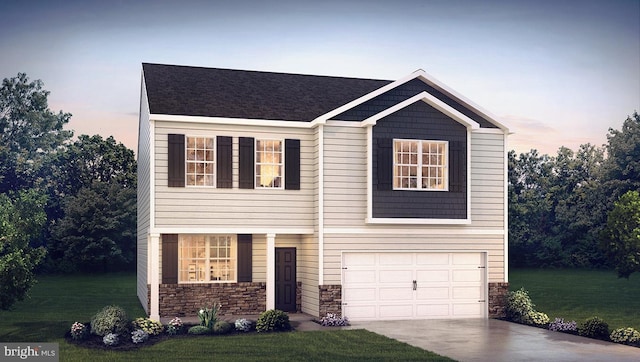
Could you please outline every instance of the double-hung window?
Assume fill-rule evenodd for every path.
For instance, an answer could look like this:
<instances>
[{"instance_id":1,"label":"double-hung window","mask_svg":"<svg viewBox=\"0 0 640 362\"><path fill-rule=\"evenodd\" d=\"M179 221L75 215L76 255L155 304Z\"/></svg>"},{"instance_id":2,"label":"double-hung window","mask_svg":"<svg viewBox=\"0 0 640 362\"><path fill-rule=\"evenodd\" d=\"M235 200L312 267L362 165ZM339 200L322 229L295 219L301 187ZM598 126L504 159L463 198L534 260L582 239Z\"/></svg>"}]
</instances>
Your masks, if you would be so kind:
<instances>
[{"instance_id":1,"label":"double-hung window","mask_svg":"<svg viewBox=\"0 0 640 362\"><path fill-rule=\"evenodd\" d=\"M206 186L215 187L215 138L203 137L186 137L186 186Z\"/></svg>"},{"instance_id":2,"label":"double-hung window","mask_svg":"<svg viewBox=\"0 0 640 362\"><path fill-rule=\"evenodd\" d=\"M179 282L225 282L236 281L236 271L237 243L234 235L180 235L179 242Z\"/></svg>"},{"instance_id":3,"label":"double-hung window","mask_svg":"<svg viewBox=\"0 0 640 362\"><path fill-rule=\"evenodd\" d=\"M448 142L444 141L412 140L394 140L393 146L394 150L393 167L393 188L399 190L425 190L448 191Z\"/></svg>"},{"instance_id":4,"label":"double-hung window","mask_svg":"<svg viewBox=\"0 0 640 362\"><path fill-rule=\"evenodd\" d=\"M273 140L257 139L255 149L255 184L256 188L284 188L283 179L284 162L283 145L283 140Z\"/></svg>"}]
</instances>

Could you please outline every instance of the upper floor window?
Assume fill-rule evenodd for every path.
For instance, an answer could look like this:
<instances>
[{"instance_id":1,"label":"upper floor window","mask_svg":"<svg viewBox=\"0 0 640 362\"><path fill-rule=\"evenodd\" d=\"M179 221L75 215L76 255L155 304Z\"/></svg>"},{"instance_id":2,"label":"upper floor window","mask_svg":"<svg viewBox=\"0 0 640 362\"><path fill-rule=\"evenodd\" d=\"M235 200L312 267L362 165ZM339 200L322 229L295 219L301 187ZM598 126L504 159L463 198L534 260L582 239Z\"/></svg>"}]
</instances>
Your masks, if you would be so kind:
<instances>
[{"instance_id":1,"label":"upper floor window","mask_svg":"<svg viewBox=\"0 0 640 362\"><path fill-rule=\"evenodd\" d=\"M201 137L186 137L186 185L191 186L215 186L215 138Z\"/></svg>"},{"instance_id":2,"label":"upper floor window","mask_svg":"<svg viewBox=\"0 0 640 362\"><path fill-rule=\"evenodd\" d=\"M255 186L258 188L283 188L283 169L284 165L283 144L283 140L272 140L256 139L255 158Z\"/></svg>"},{"instance_id":3,"label":"upper floor window","mask_svg":"<svg viewBox=\"0 0 640 362\"><path fill-rule=\"evenodd\" d=\"M235 236L231 235L180 235L179 242L179 282L215 282L236 281L236 264L237 246Z\"/></svg>"},{"instance_id":4,"label":"upper floor window","mask_svg":"<svg viewBox=\"0 0 640 362\"><path fill-rule=\"evenodd\" d=\"M393 147L394 161L393 188L401 190L433 190L448 191L448 156L448 142L444 141L408 140L394 140Z\"/></svg>"}]
</instances>

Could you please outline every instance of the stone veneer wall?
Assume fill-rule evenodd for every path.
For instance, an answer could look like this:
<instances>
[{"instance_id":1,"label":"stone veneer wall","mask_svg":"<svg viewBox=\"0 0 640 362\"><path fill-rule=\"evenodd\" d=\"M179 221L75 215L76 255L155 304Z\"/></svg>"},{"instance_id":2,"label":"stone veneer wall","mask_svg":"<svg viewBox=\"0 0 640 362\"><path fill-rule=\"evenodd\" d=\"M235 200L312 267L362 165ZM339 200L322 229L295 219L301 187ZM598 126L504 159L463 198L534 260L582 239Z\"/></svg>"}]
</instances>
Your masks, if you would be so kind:
<instances>
[{"instance_id":1,"label":"stone veneer wall","mask_svg":"<svg viewBox=\"0 0 640 362\"><path fill-rule=\"evenodd\" d=\"M488 289L489 299L488 308L489 318L502 318L506 317L505 309L506 309L507 296L509 289L509 283L501 282L497 282L493 283L489 283Z\"/></svg>"},{"instance_id":2,"label":"stone veneer wall","mask_svg":"<svg viewBox=\"0 0 640 362\"><path fill-rule=\"evenodd\" d=\"M187 284L160 284L159 289L159 313L161 317L190 316L196 316L201 307L210 306L216 301L222 304L219 315L252 315L259 314L266 310L266 283L242 282L241 283Z\"/></svg>"},{"instance_id":3,"label":"stone veneer wall","mask_svg":"<svg viewBox=\"0 0 640 362\"><path fill-rule=\"evenodd\" d=\"M321 318L325 316L330 313L342 316L341 299L341 285L322 285L318 287L319 289L319 317Z\"/></svg>"}]
</instances>

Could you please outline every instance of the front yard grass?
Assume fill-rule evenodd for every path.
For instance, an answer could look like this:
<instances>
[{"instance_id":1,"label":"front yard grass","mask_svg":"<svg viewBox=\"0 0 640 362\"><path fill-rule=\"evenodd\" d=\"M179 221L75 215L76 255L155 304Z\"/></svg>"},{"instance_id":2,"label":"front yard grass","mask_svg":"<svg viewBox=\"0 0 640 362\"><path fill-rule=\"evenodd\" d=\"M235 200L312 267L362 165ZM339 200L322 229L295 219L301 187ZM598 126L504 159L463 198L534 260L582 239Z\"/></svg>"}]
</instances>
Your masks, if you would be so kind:
<instances>
[{"instance_id":1,"label":"front yard grass","mask_svg":"<svg viewBox=\"0 0 640 362\"><path fill-rule=\"evenodd\" d=\"M302 360L325 361L451 361L447 358L365 330L338 330L219 336L202 336L190 338L175 338L132 351L108 351L87 349L67 343L63 337L74 321L87 322L91 316L106 305L115 304L124 308L132 319L145 314L137 299L135 286L136 281L135 274L120 274L59 276L40 276L38 284L32 289L30 298L16 304L12 311L0 311L0 342L55 342L60 344L60 361L117 361L146 360L162 361L189 360L260 361L298 361Z\"/></svg>"},{"instance_id":2,"label":"front yard grass","mask_svg":"<svg viewBox=\"0 0 640 362\"><path fill-rule=\"evenodd\" d=\"M566 320L574 320L579 323L590 317L598 316L608 323L610 330L626 327L632 327L640 331L640 275L633 274L629 279L619 279L614 271L570 269L511 269L509 274L510 290L515 291L522 287L528 291L536 310L546 313L552 321L558 316Z\"/></svg>"}]
</instances>

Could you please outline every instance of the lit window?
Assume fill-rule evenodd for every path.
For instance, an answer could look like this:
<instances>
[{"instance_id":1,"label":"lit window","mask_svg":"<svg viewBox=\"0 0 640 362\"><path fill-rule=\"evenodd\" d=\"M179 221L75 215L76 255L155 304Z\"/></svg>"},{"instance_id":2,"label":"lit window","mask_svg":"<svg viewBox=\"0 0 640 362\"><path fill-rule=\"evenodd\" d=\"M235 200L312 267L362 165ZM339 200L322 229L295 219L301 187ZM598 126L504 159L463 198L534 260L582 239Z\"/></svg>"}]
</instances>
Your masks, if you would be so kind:
<instances>
[{"instance_id":1,"label":"lit window","mask_svg":"<svg viewBox=\"0 0 640 362\"><path fill-rule=\"evenodd\" d=\"M227 282L236 280L236 241L234 237L230 235L181 235L179 241L179 278L180 282Z\"/></svg>"},{"instance_id":2,"label":"lit window","mask_svg":"<svg viewBox=\"0 0 640 362\"><path fill-rule=\"evenodd\" d=\"M257 188L283 188L283 149L281 140L256 140L256 171L255 173L256 179L255 183Z\"/></svg>"},{"instance_id":3,"label":"lit window","mask_svg":"<svg viewBox=\"0 0 640 362\"><path fill-rule=\"evenodd\" d=\"M445 191L449 188L447 180L448 176L447 159L448 143L444 141L395 140L394 141L394 189L417 190L438 190Z\"/></svg>"},{"instance_id":4,"label":"lit window","mask_svg":"<svg viewBox=\"0 0 640 362\"><path fill-rule=\"evenodd\" d=\"M189 186L215 186L215 142L215 138L196 137L187 137L186 154L186 184Z\"/></svg>"}]
</instances>

